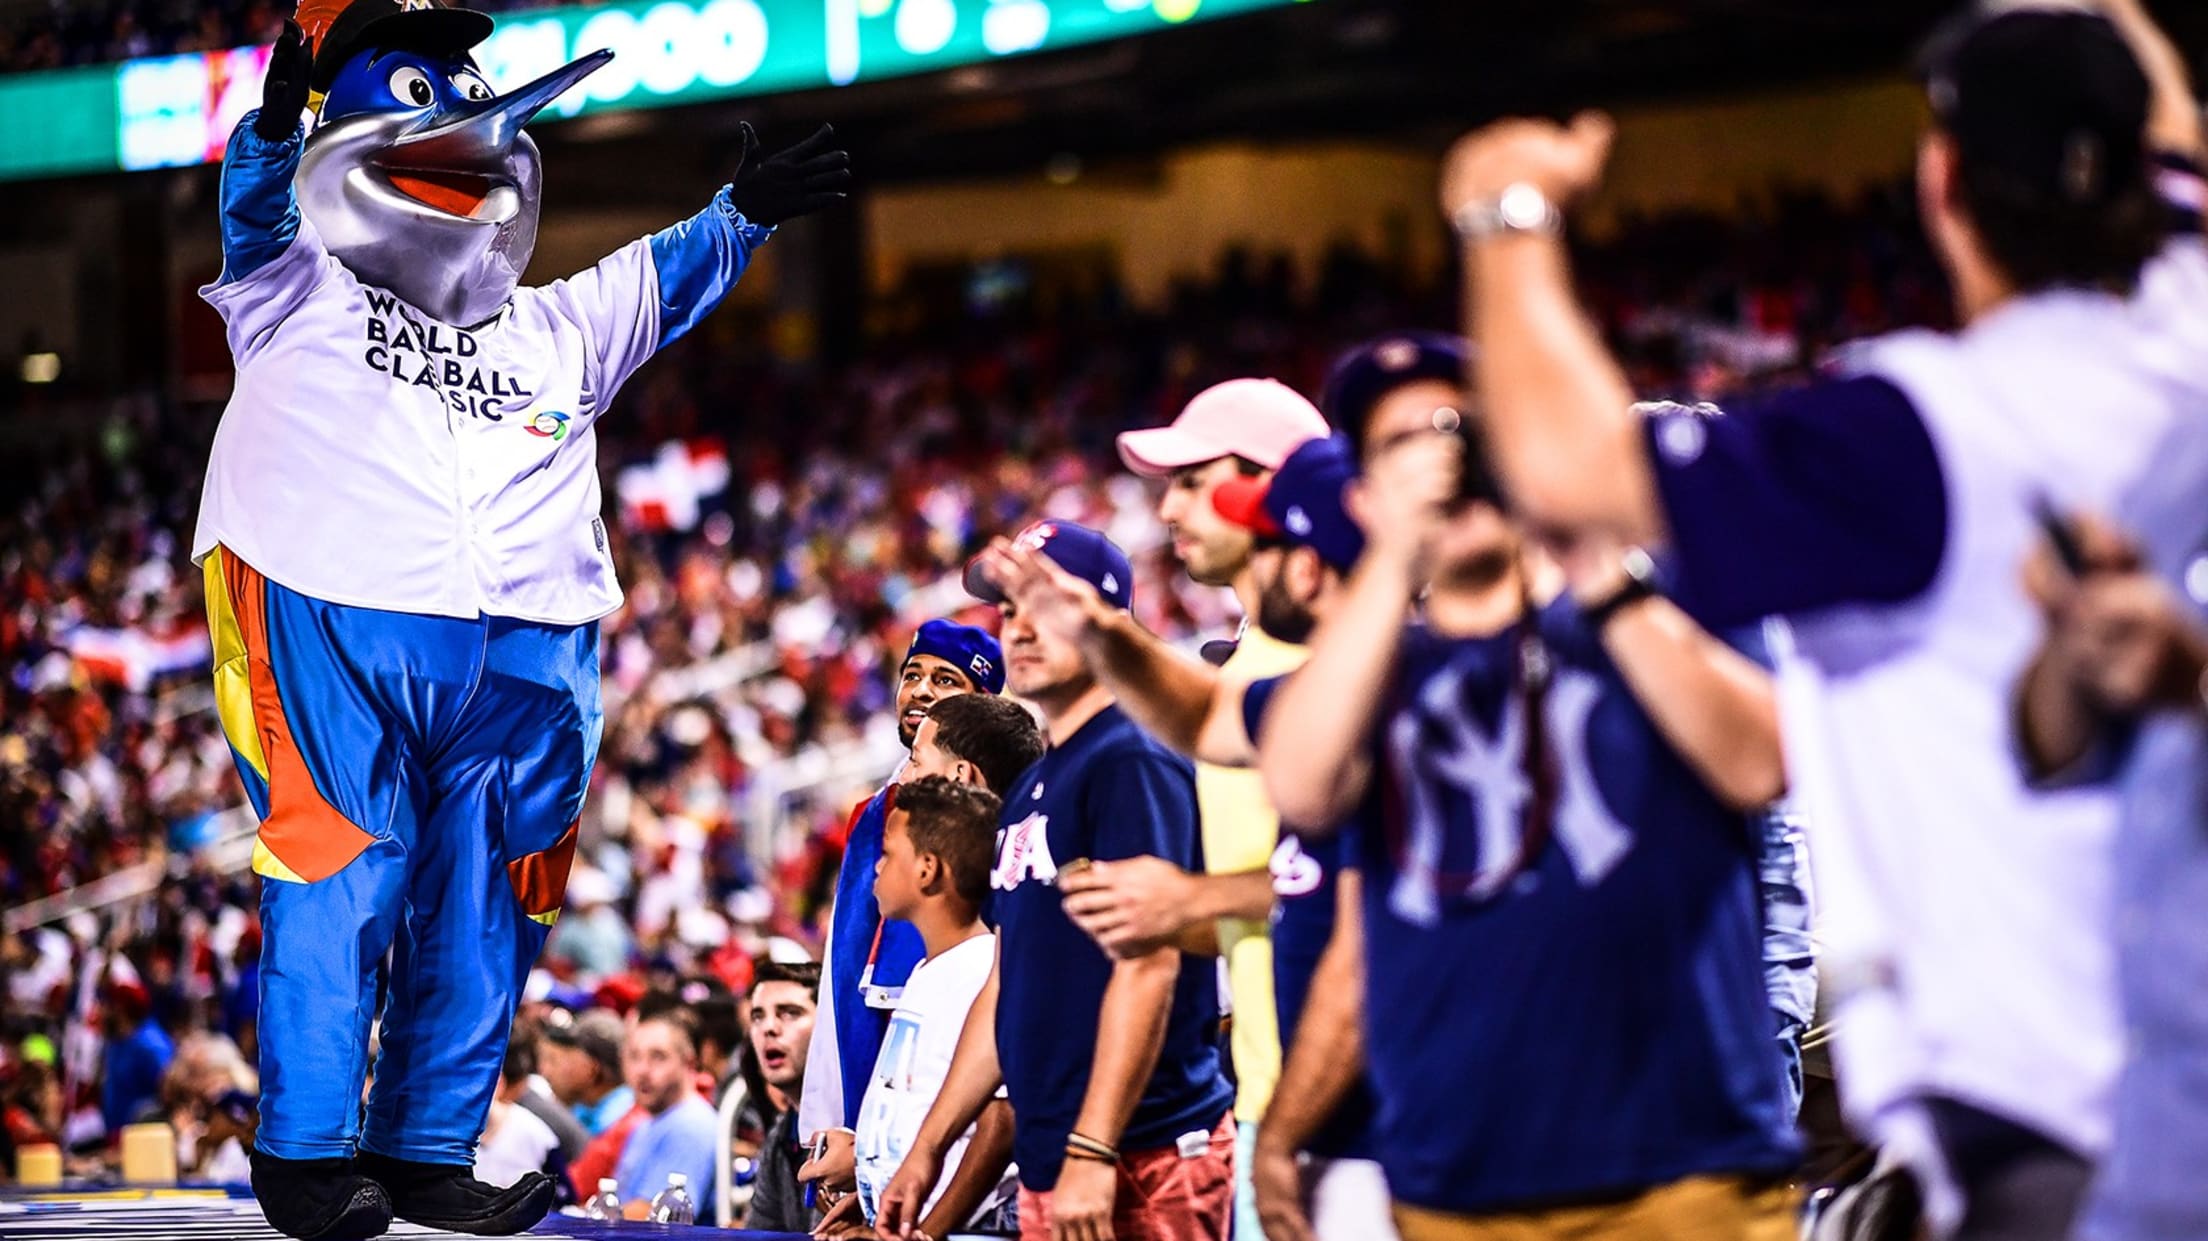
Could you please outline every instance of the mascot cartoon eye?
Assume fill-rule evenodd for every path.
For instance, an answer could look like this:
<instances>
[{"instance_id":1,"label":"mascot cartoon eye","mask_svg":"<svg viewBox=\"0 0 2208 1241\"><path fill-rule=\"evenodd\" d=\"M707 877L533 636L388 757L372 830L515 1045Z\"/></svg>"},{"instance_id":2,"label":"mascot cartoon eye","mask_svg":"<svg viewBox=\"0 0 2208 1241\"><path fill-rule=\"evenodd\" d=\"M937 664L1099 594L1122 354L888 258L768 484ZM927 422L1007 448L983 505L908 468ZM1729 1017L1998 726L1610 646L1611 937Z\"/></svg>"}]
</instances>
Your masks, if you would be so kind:
<instances>
[{"instance_id":1,"label":"mascot cartoon eye","mask_svg":"<svg viewBox=\"0 0 2208 1241\"><path fill-rule=\"evenodd\" d=\"M450 80L465 98L472 101L486 100L492 97L492 91L481 77L471 71L462 71L453 74Z\"/></svg>"},{"instance_id":2,"label":"mascot cartoon eye","mask_svg":"<svg viewBox=\"0 0 2208 1241\"><path fill-rule=\"evenodd\" d=\"M426 107L435 102L435 92L428 76L422 69L412 66L402 66L394 71L388 83L394 97L401 102L419 107Z\"/></svg>"}]
</instances>

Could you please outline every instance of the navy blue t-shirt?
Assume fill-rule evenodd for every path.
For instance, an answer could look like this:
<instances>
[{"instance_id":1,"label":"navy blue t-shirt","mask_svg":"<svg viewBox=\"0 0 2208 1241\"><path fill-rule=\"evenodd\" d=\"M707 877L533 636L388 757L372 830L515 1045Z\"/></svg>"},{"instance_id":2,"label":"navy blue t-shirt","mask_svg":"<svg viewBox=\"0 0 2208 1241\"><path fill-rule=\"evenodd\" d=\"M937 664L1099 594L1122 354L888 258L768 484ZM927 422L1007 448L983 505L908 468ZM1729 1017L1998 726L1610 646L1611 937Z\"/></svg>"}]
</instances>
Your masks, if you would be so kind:
<instances>
[{"instance_id":1,"label":"navy blue t-shirt","mask_svg":"<svg viewBox=\"0 0 2208 1241\"><path fill-rule=\"evenodd\" d=\"M997 860L991 876L1001 937L997 1029L999 1061L1016 1116L1014 1155L1025 1187L1048 1192L1058 1180L1067 1135L1077 1120L1093 1064L1102 1000L1113 970L1111 959L1066 915L1055 880L1060 866L1075 859L1110 860L1156 855L1190 870L1202 870L1192 767L1187 760L1152 740L1112 705L1049 751L1006 791ZM1183 959L1159 1058L1119 1146L1129 1152L1165 1147L1189 1131L1211 1131L1231 1107L1232 1089L1222 1076L1214 1032L1218 1018L1215 966L1208 958Z\"/></svg>"},{"instance_id":2,"label":"navy blue t-shirt","mask_svg":"<svg viewBox=\"0 0 2208 1241\"><path fill-rule=\"evenodd\" d=\"M1333 935L1337 920L1339 876L1343 865L1343 843L1339 835L1302 837L1286 824L1271 863L1275 899L1270 930L1278 1027L1284 1044L1293 1041L1321 958ZM1322 1158L1373 1158L1372 1128L1378 1109L1368 1081L1362 1075L1303 1149ZM1267 706L1284 677L1256 679L1244 689L1243 710L1246 734L1255 742Z\"/></svg>"},{"instance_id":3,"label":"navy blue t-shirt","mask_svg":"<svg viewBox=\"0 0 2208 1241\"><path fill-rule=\"evenodd\" d=\"M1796 1160L1762 975L1756 841L1746 817L1722 805L1660 736L1572 605L1561 600L1538 615L1555 673L1543 709L1559 781L1547 845L1520 867L1523 814L1533 786L1524 776L1516 633L1457 641L1413 629L1374 746L1373 794L1349 828L1348 849L1364 874L1367 1068L1381 1102L1378 1155L1397 1199L1437 1211L1482 1213L1633 1192L1697 1174L1780 1174Z\"/></svg>"}]
</instances>

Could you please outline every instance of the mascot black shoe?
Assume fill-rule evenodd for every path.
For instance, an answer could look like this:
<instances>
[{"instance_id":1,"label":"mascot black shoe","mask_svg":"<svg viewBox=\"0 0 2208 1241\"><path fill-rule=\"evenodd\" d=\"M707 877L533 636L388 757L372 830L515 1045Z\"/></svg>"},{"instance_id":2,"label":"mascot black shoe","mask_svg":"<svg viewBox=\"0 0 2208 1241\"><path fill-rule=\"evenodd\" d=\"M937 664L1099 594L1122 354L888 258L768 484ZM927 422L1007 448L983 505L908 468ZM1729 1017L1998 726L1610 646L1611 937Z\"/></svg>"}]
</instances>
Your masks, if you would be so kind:
<instances>
[{"instance_id":1,"label":"mascot black shoe","mask_svg":"<svg viewBox=\"0 0 2208 1241\"><path fill-rule=\"evenodd\" d=\"M511 1235L524 1231L540 1220L553 1206L556 1190L554 1180L541 1173L528 1173L503 1190L475 1179L471 1167L424 1163L391 1158L363 1151L357 1162L357 1169L388 1193L391 1213L408 1223L477 1235Z\"/></svg>"},{"instance_id":2,"label":"mascot black shoe","mask_svg":"<svg viewBox=\"0 0 2208 1241\"><path fill-rule=\"evenodd\" d=\"M285 1160L256 1150L251 1157L251 1185L270 1225L286 1235L306 1241L361 1241L384 1234L394 1217L390 1198L378 1183L358 1173L350 1159Z\"/></svg>"}]
</instances>

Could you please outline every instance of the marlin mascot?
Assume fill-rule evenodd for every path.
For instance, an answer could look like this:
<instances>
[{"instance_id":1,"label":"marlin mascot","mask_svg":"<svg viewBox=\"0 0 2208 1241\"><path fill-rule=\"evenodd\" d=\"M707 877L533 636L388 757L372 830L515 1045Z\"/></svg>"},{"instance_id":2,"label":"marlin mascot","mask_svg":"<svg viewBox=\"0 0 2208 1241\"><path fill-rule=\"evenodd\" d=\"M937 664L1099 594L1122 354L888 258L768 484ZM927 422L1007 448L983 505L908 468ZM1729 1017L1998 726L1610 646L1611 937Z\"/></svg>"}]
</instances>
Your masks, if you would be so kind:
<instances>
[{"instance_id":1,"label":"marlin mascot","mask_svg":"<svg viewBox=\"0 0 2208 1241\"><path fill-rule=\"evenodd\" d=\"M603 524L593 428L628 375L716 307L778 224L843 199L851 173L829 130L765 159L748 125L735 175L700 213L547 287L516 287L533 249L540 201L540 156L522 126L612 56L598 51L504 96L493 93L469 54L493 29L489 16L409 0L308 0L271 52L261 108L244 116L228 145L220 192L224 273L201 293L223 317L238 376L212 449L194 547L206 577L221 720L261 824L252 863L262 880L261 1110L251 1180L270 1225L294 1238L371 1238L393 1220L492 1236L526 1230L552 1206L556 1185L538 1173L498 1189L471 1174L522 985L560 909L601 729L597 622L622 602ZM363 1111L373 1021L381 1035Z\"/></svg>"}]
</instances>

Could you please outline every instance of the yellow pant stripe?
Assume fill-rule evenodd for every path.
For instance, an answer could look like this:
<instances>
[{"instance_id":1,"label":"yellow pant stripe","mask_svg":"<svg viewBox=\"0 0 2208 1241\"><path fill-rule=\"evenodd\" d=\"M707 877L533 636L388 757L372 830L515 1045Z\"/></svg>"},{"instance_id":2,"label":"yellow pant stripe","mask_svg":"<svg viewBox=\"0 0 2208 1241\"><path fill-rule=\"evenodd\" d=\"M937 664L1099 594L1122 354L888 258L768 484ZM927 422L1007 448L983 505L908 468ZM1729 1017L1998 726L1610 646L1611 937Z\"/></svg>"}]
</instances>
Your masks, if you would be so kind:
<instances>
[{"instance_id":1,"label":"yellow pant stripe","mask_svg":"<svg viewBox=\"0 0 2208 1241\"><path fill-rule=\"evenodd\" d=\"M270 770L255 721L244 636L231 604L222 568L222 551L219 547L205 556L203 570L213 656L213 684L220 724L231 746L265 782ZM260 870L258 849L254 869Z\"/></svg>"},{"instance_id":2,"label":"yellow pant stripe","mask_svg":"<svg viewBox=\"0 0 2208 1241\"><path fill-rule=\"evenodd\" d=\"M256 836L251 859L251 870L262 877L297 883L307 882L280 859Z\"/></svg>"}]
</instances>

